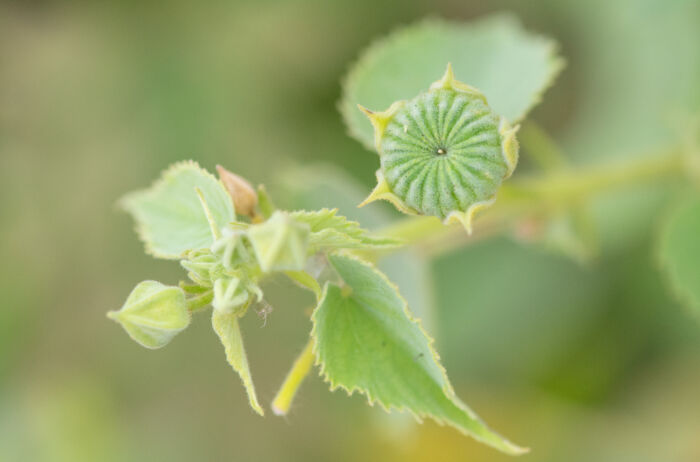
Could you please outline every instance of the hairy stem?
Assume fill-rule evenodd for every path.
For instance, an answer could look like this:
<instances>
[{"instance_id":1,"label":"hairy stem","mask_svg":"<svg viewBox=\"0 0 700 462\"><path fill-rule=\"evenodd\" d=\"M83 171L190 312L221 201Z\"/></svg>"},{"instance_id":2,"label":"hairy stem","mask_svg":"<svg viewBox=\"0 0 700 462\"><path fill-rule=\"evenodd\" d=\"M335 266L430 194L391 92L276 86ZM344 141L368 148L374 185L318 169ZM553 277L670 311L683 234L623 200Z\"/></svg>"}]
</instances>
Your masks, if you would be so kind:
<instances>
[{"instance_id":1,"label":"hairy stem","mask_svg":"<svg viewBox=\"0 0 700 462\"><path fill-rule=\"evenodd\" d=\"M190 312L195 312L207 308L212 301L214 296L213 291L210 289L205 292L197 295L187 300L187 307Z\"/></svg>"}]
</instances>

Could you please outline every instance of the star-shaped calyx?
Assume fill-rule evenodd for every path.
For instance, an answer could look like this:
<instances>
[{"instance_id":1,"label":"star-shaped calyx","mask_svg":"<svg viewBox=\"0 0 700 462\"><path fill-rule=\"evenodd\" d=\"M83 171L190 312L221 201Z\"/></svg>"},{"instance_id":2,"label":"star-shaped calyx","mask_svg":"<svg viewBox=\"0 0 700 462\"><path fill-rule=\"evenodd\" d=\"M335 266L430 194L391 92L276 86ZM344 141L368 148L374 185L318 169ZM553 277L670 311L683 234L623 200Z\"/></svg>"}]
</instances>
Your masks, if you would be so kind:
<instances>
[{"instance_id":1,"label":"star-shaped calyx","mask_svg":"<svg viewBox=\"0 0 700 462\"><path fill-rule=\"evenodd\" d=\"M493 204L502 181L512 174L518 159L518 144L515 136L518 126L513 127L490 108L484 95L478 90L455 79L452 67L449 63L444 75L424 92L412 99L395 102L386 111L374 112L360 106L374 127L376 149L380 157L381 168L376 172L378 184L360 207L376 200L388 200L404 213L437 216L446 224L460 222L470 234L475 213Z\"/></svg>"}]
</instances>

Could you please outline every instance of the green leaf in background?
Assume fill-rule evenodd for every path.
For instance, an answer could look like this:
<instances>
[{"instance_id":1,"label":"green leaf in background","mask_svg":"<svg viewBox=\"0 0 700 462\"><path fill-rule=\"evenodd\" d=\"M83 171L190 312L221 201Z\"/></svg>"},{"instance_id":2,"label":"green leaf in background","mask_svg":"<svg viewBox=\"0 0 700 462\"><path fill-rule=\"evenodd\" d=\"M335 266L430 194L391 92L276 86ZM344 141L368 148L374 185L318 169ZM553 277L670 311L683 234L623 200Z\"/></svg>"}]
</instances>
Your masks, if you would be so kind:
<instances>
[{"instance_id":1,"label":"green leaf in background","mask_svg":"<svg viewBox=\"0 0 700 462\"><path fill-rule=\"evenodd\" d=\"M108 317L120 323L132 339L146 348L154 349L161 348L171 341L173 337L188 326L190 321L190 314L187 307L184 291L180 287L167 286L155 281L143 281L135 287L120 310L109 312Z\"/></svg>"},{"instance_id":2,"label":"green leaf in background","mask_svg":"<svg viewBox=\"0 0 700 462\"><path fill-rule=\"evenodd\" d=\"M394 239L373 237L368 231L360 227L359 223L349 220L345 217L337 214L337 209L329 209L325 208L317 211L300 211L292 212L291 215L296 221L308 224L311 232L309 240L310 253L315 253L322 250L345 248L353 249L364 248L391 247L399 245L400 241Z\"/></svg>"},{"instance_id":3,"label":"green leaf in background","mask_svg":"<svg viewBox=\"0 0 700 462\"><path fill-rule=\"evenodd\" d=\"M355 258L333 255L328 259L347 286L341 287L328 283L325 288L324 295L312 317L314 326L312 332L315 343L314 350L323 375L333 389L340 387L351 393L356 390L367 395L371 405L378 401L385 409L409 410L416 418L430 417L440 423L447 423L478 440L510 454L520 454L528 451L511 443L492 431L456 396L436 353L432 347L432 341L411 314L405 302L385 276L368 264Z\"/></svg>"},{"instance_id":4,"label":"green leaf in background","mask_svg":"<svg viewBox=\"0 0 700 462\"><path fill-rule=\"evenodd\" d=\"M149 189L132 193L124 197L120 203L135 219L139 236L144 242L148 253L160 258L179 259L185 251L192 249L209 248L213 242L209 221L196 190L198 188L206 202L214 222L220 229L235 219L235 215L232 202L228 193L217 179L193 161L176 163L165 171L160 179Z\"/></svg>"},{"instance_id":5,"label":"green leaf in background","mask_svg":"<svg viewBox=\"0 0 700 462\"><path fill-rule=\"evenodd\" d=\"M322 297L322 290L317 280L312 276L308 273L304 271L286 271L285 273L294 283L300 287L311 291L315 296L317 301Z\"/></svg>"},{"instance_id":6,"label":"green leaf in background","mask_svg":"<svg viewBox=\"0 0 700 462\"><path fill-rule=\"evenodd\" d=\"M667 273L672 289L681 300L700 314L700 198L697 197L684 203L674 211L666 224L661 237L660 252L659 256L662 266Z\"/></svg>"},{"instance_id":7,"label":"green leaf in background","mask_svg":"<svg viewBox=\"0 0 700 462\"><path fill-rule=\"evenodd\" d=\"M375 146L372 126L357 108L357 103L373 110L384 110L396 101L411 98L426 90L448 63L452 63L455 73L464 82L481 90L494 111L512 122L518 122L539 101L544 90L550 85L563 67L563 60L557 55L555 41L524 31L515 18L507 15L500 15L469 23L457 23L440 20L427 20L400 30L370 46L350 71L345 81L340 109L351 134L371 150Z\"/></svg>"},{"instance_id":8,"label":"green leaf in background","mask_svg":"<svg viewBox=\"0 0 700 462\"><path fill-rule=\"evenodd\" d=\"M249 367L238 322L238 315L235 313L223 313L214 309L212 319L212 325L225 348L226 357L228 362L239 375L247 392L250 404L254 411L260 415L264 415L264 411L258 402Z\"/></svg>"}]
</instances>

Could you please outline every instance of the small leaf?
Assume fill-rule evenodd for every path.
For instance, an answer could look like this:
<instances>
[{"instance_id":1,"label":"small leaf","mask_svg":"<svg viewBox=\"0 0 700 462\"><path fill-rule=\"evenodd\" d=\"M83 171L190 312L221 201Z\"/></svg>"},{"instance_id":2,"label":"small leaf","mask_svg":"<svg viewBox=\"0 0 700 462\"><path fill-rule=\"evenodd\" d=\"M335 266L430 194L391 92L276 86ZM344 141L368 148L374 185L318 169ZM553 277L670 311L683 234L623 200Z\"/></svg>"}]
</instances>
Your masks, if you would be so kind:
<instances>
[{"instance_id":1,"label":"small leaf","mask_svg":"<svg viewBox=\"0 0 700 462\"><path fill-rule=\"evenodd\" d=\"M214 310L212 318L212 324L214 329L225 348L226 357L228 362L239 375L242 380L248 396L250 404L254 411L263 416L264 412L258 401L252 380L248 363L244 348L238 321L238 316L234 313L222 313Z\"/></svg>"},{"instance_id":2,"label":"small leaf","mask_svg":"<svg viewBox=\"0 0 700 462\"><path fill-rule=\"evenodd\" d=\"M283 201L283 208L295 210L317 210L323 208L337 208L341 214L350 220L359 222L369 229L375 229L379 227L388 225L392 220L393 215L381 207L373 208L358 208L357 204L367 195L366 186L360 183L346 171L334 165L326 164L310 164L286 170L278 175L276 183L280 188L275 192Z\"/></svg>"},{"instance_id":3,"label":"small leaf","mask_svg":"<svg viewBox=\"0 0 700 462\"><path fill-rule=\"evenodd\" d=\"M324 209L316 211L295 211L290 214L293 219L299 222L308 224L311 232L309 239L309 253L338 249L350 249L371 248L392 247L402 244L398 240L371 236L368 231L360 227L359 223L349 220L343 216L337 215L337 209Z\"/></svg>"},{"instance_id":4,"label":"small leaf","mask_svg":"<svg viewBox=\"0 0 700 462\"><path fill-rule=\"evenodd\" d=\"M275 271L298 270L303 269L306 261L309 238L309 227L304 223L299 222L283 212L277 211L265 222L248 227L247 235L251 242L261 268L265 272Z\"/></svg>"},{"instance_id":5,"label":"small leaf","mask_svg":"<svg viewBox=\"0 0 700 462\"><path fill-rule=\"evenodd\" d=\"M663 267L667 273L669 281L673 290L683 302L700 314L700 198L696 198L686 202L673 212L664 228L661 238L659 258Z\"/></svg>"},{"instance_id":6,"label":"small leaf","mask_svg":"<svg viewBox=\"0 0 700 462\"><path fill-rule=\"evenodd\" d=\"M208 248L214 242L209 221L195 188L200 190L210 212L213 221L220 229L236 218L231 198L228 193L217 179L192 161L178 163L170 167L151 188L129 194L122 199L120 203L124 209L132 215L136 222L139 235L146 245L147 252L159 258L178 259L186 250Z\"/></svg>"},{"instance_id":7,"label":"small leaf","mask_svg":"<svg viewBox=\"0 0 700 462\"><path fill-rule=\"evenodd\" d=\"M333 255L328 259L347 286L342 288L330 283L326 285L324 295L312 317L314 325L312 335L315 341L314 350L323 375L333 389L341 387L351 394L356 390L368 396L370 404L378 402L386 409L408 410L419 420L427 415L440 423L447 423L478 440L510 454L519 454L528 451L511 443L492 431L465 405L457 398L432 346L432 341L409 312L405 302L385 276L368 264L355 258Z\"/></svg>"},{"instance_id":8,"label":"small leaf","mask_svg":"<svg viewBox=\"0 0 700 462\"><path fill-rule=\"evenodd\" d=\"M435 78L436 69L441 71L449 62L453 65L455 74L463 81L479 89L486 97L494 111L512 122L518 122L539 101L543 92L552 82L563 67L563 60L556 55L556 43L543 37L526 32L512 16L501 15L470 23L457 23L440 20L428 20L406 27L375 43L365 51L346 77L340 109L351 134L371 150L374 146L373 128L357 108L358 103L369 108L380 109L385 108L395 101L412 98L426 89Z\"/></svg>"},{"instance_id":9,"label":"small leaf","mask_svg":"<svg viewBox=\"0 0 700 462\"><path fill-rule=\"evenodd\" d=\"M147 348L154 349L161 348L171 341L173 337L188 326L190 321L190 316L187 306L184 291L178 287L167 286L155 281L143 281L135 287L120 310L109 312L108 317L120 323L133 340Z\"/></svg>"}]
</instances>

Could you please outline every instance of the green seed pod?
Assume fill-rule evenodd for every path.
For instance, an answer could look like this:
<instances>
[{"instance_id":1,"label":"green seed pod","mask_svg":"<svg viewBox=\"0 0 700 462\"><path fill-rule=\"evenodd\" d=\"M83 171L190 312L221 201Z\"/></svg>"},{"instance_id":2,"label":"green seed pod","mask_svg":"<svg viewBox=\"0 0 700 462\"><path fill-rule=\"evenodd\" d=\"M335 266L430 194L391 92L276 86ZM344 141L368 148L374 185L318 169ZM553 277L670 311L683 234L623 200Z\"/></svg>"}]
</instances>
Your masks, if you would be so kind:
<instances>
[{"instance_id":1,"label":"green seed pod","mask_svg":"<svg viewBox=\"0 0 700 462\"><path fill-rule=\"evenodd\" d=\"M249 228L247 234L258 260L261 269L265 272L275 271L300 270L304 268L306 262L309 245L310 228L307 224L298 222L284 212L276 211L268 220L262 223L253 225Z\"/></svg>"},{"instance_id":2,"label":"green seed pod","mask_svg":"<svg viewBox=\"0 0 700 462\"><path fill-rule=\"evenodd\" d=\"M516 166L518 158L518 145L515 135L518 127L513 127L502 117L494 113L483 94L474 88L456 80L449 64L444 76L430 86L429 90L408 101L398 101L382 112L373 112L361 107L372 123L375 131L375 146L380 158L381 167L377 172L378 185L361 205L380 199L389 201L404 213L437 216L446 223L461 222L470 234L472 220L475 213L493 203L502 181L511 175Z\"/></svg>"},{"instance_id":3,"label":"green seed pod","mask_svg":"<svg viewBox=\"0 0 700 462\"><path fill-rule=\"evenodd\" d=\"M109 312L108 317L120 323L133 340L145 347L152 349L161 348L171 341L174 336L188 326L190 321L190 314L187 307L184 291L178 287L167 286L155 281L143 281L135 287L120 310Z\"/></svg>"}]
</instances>

